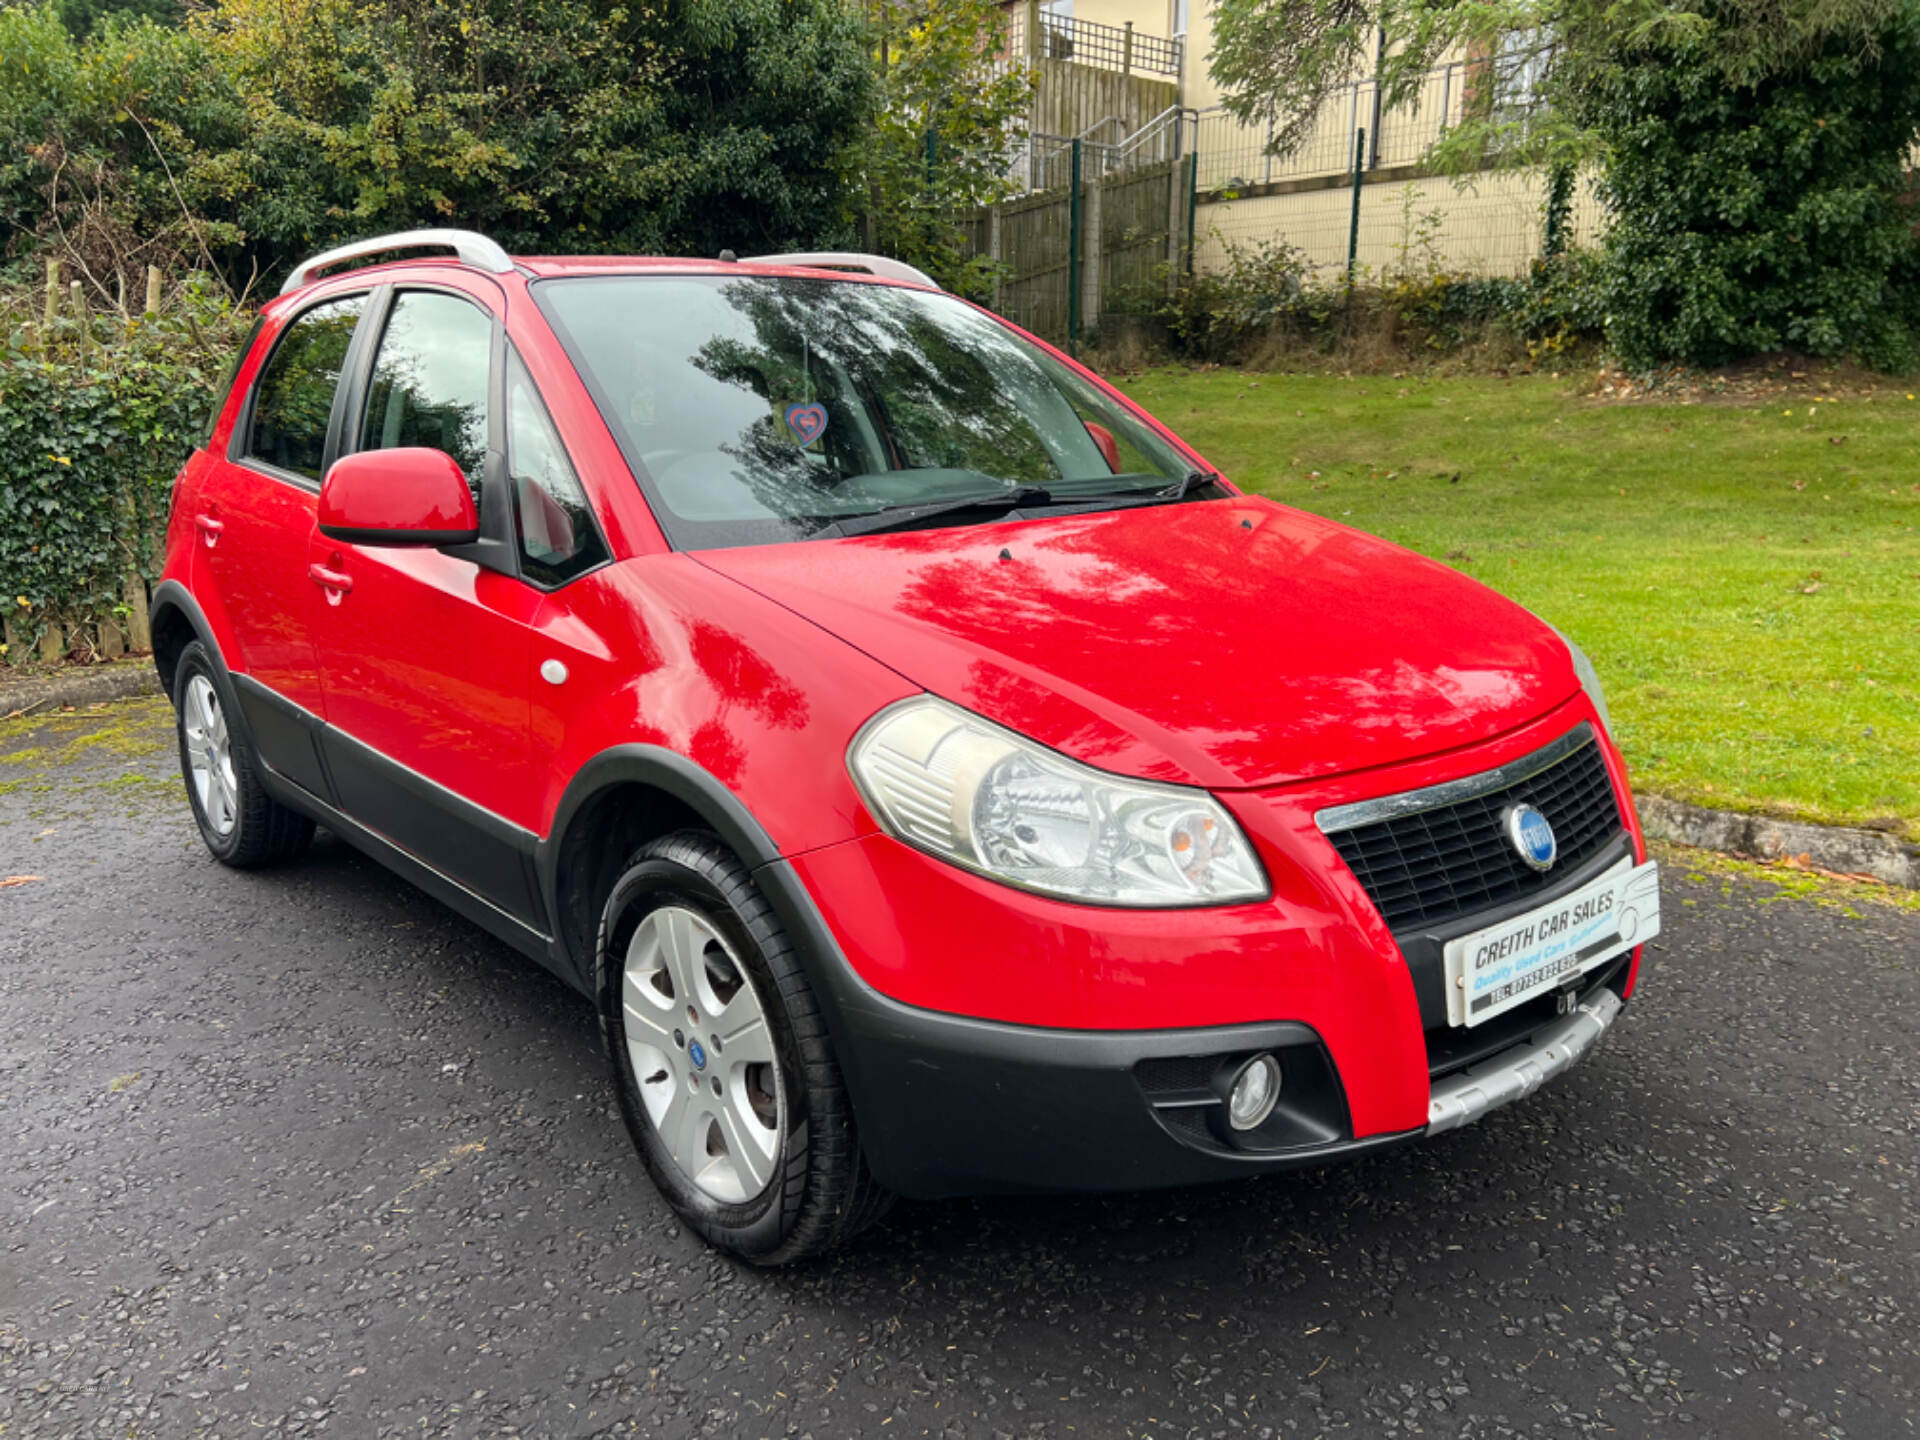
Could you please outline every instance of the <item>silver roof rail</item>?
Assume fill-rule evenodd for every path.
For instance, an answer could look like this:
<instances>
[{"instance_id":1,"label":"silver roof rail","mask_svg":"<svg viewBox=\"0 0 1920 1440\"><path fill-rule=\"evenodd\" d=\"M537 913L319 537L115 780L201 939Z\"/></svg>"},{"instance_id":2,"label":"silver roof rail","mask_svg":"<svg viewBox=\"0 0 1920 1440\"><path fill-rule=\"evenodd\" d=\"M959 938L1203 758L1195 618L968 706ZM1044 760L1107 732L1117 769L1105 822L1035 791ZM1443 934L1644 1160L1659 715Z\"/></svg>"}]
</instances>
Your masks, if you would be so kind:
<instances>
[{"instance_id":1,"label":"silver roof rail","mask_svg":"<svg viewBox=\"0 0 1920 1440\"><path fill-rule=\"evenodd\" d=\"M282 286L281 294L287 294L309 283L321 272L352 261L401 250L424 249L451 249L460 263L495 273L510 273L514 268L513 260L496 242L478 233L459 229L426 228L385 235L351 243L308 258L295 267Z\"/></svg>"},{"instance_id":2,"label":"silver roof rail","mask_svg":"<svg viewBox=\"0 0 1920 1440\"><path fill-rule=\"evenodd\" d=\"M927 275L911 265L883 256L858 252L805 252L745 257L738 263L749 264L772 264L812 268L847 270L872 274L876 277L922 285L935 289L941 288Z\"/></svg>"}]
</instances>

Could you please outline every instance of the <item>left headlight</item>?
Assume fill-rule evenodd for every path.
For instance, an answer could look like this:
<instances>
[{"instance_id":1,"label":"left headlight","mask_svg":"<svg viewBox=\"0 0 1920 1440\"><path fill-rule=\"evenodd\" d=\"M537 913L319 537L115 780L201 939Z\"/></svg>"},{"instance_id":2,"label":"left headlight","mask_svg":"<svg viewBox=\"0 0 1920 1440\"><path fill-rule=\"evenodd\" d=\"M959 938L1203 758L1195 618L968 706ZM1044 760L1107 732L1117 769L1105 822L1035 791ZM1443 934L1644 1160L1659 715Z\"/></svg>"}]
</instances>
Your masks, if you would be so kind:
<instances>
[{"instance_id":1,"label":"left headlight","mask_svg":"<svg viewBox=\"0 0 1920 1440\"><path fill-rule=\"evenodd\" d=\"M1551 627L1567 647L1578 679L1606 729L1611 732L1610 716L1599 676L1589 657L1573 640L1557 627Z\"/></svg>"},{"instance_id":2,"label":"left headlight","mask_svg":"<svg viewBox=\"0 0 1920 1440\"><path fill-rule=\"evenodd\" d=\"M868 721L849 749L849 770L879 823L896 839L1010 885L1071 900L1130 907L1181 907L1265 898L1266 878L1238 824L1202 790L1128 780L1079 764L946 702L925 695L895 704Z\"/></svg>"}]
</instances>

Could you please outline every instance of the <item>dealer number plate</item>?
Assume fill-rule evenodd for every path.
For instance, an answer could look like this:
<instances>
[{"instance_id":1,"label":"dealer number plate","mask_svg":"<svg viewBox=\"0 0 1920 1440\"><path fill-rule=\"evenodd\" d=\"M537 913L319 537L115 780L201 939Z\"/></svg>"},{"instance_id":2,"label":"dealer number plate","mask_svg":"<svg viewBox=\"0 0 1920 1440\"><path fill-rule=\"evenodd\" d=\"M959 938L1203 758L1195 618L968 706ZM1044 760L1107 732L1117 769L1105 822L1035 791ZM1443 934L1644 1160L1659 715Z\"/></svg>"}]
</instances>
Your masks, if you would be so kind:
<instances>
[{"instance_id":1,"label":"dealer number plate","mask_svg":"<svg viewBox=\"0 0 1920 1440\"><path fill-rule=\"evenodd\" d=\"M1650 861L1636 867L1624 859L1600 878L1533 911L1448 942L1444 950L1450 1024L1474 1027L1656 936L1660 927L1657 863Z\"/></svg>"}]
</instances>

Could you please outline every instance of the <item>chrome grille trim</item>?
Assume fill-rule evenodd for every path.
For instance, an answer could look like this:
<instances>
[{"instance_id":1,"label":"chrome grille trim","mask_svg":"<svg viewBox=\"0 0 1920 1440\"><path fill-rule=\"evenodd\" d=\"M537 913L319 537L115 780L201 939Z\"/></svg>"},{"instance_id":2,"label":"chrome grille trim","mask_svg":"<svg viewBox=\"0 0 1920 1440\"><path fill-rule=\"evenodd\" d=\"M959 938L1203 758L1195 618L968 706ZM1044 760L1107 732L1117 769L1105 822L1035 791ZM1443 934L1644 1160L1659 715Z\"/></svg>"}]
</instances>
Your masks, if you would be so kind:
<instances>
[{"instance_id":1,"label":"chrome grille trim","mask_svg":"<svg viewBox=\"0 0 1920 1440\"><path fill-rule=\"evenodd\" d=\"M1504 789L1549 769L1596 740L1591 723L1583 721L1567 733L1538 750L1505 765L1470 776L1418 789L1323 809L1315 812L1314 821L1323 834L1333 834L1430 810L1441 809Z\"/></svg>"}]
</instances>

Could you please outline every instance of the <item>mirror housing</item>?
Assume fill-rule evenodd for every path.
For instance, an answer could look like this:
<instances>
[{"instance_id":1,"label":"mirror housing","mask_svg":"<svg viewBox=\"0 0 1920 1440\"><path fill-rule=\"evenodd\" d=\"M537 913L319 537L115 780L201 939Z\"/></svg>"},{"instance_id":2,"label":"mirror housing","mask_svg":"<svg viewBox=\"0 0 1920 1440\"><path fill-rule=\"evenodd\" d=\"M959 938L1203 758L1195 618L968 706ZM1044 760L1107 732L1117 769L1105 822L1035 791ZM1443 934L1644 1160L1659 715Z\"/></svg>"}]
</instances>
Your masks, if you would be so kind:
<instances>
[{"instance_id":1,"label":"mirror housing","mask_svg":"<svg viewBox=\"0 0 1920 1440\"><path fill-rule=\"evenodd\" d=\"M455 459L441 451L422 446L357 452L341 458L328 470L319 496L318 529L328 538L357 544L395 546L446 546L472 543L479 538L479 520L467 479Z\"/></svg>"},{"instance_id":2,"label":"mirror housing","mask_svg":"<svg viewBox=\"0 0 1920 1440\"><path fill-rule=\"evenodd\" d=\"M1100 452L1111 472L1118 473L1121 468L1121 463L1117 440L1112 431L1106 426L1090 420L1083 422L1086 430Z\"/></svg>"}]
</instances>

